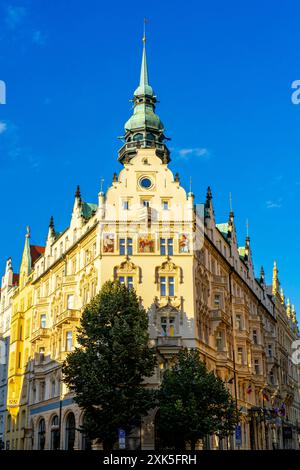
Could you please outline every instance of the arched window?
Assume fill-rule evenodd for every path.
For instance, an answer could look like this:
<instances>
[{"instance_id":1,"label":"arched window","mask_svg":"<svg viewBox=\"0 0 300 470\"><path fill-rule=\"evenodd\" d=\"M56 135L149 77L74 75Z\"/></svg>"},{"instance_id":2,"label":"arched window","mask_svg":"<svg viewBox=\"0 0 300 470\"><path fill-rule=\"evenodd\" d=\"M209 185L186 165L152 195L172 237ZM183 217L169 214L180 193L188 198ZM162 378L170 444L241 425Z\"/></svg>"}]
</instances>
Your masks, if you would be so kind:
<instances>
[{"instance_id":1,"label":"arched window","mask_svg":"<svg viewBox=\"0 0 300 470\"><path fill-rule=\"evenodd\" d=\"M44 450L45 446L45 420L42 418L39 423L38 430L38 449L40 450Z\"/></svg>"},{"instance_id":2,"label":"arched window","mask_svg":"<svg viewBox=\"0 0 300 470\"><path fill-rule=\"evenodd\" d=\"M60 447L60 442L59 423L59 419L57 415L56 415L52 418L51 423L51 450L58 450Z\"/></svg>"},{"instance_id":3,"label":"arched window","mask_svg":"<svg viewBox=\"0 0 300 470\"><path fill-rule=\"evenodd\" d=\"M67 417L65 427L65 450L74 450L75 436L75 418L74 413L70 412Z\"/></svg>"},{"instance_id":4,"label":"arched window","mask_svg":"<svg viewBox=\"0 0 300 470\"><path fill-rule=\"evenodd\" d=\"M138 133L133 136L133 141L139 141L143 140L144 137L142 133Z\"/></svg>"}]
</instances>

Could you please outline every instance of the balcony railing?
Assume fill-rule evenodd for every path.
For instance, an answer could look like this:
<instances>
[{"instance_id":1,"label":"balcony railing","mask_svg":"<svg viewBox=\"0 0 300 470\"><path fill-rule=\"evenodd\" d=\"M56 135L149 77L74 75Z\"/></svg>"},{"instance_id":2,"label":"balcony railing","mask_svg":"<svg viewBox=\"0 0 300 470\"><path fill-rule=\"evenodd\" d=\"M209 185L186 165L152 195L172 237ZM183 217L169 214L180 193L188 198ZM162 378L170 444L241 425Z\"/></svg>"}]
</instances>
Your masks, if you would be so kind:
<instances>
[{"instance_id":1,"label":"balcony railing","mask_svg":"<svg viewBox=\"0 0 300 470\"><path fill-rule=\"evenodd\" d=\"M50 329L48 328L40 328L36 330L32 333L31 342L32 340L32 342L42 338L46 338L50 336Z\"/></svg>"},{"instance_id":2,"label":"balcony railing","mask_svg":"<svg viewBox=\"0 0 300 470\"><path fill-rule=\"evenodd\" d=\"M217 275L213 275L213 282L219 284L226 285L224 286L228 285L228 278L225 276Z\"/></svg>"},{"instance_id":3,"label":"balcony railing","mask_svg":"<svg viewBox=\"0 0 300 470\"><path fill-rule=\"evenodd\" d=\"M58 326L72 321L76 321L80 319L80 310L70 309L68 309L66 310L58 315L57 314L56 321L56 325Z\"/></svg>"},{"instance_id":4,"label":"balcony railing","mask_svg":"<svg viewBox=\"0 0 300 470\"><path fill-rule=\"evenodd\" d=\"M171 347L180 348L182 345L182 340L181 336L159 336L157 339L157 346L160 347Z\"/></svg>"}]
</instances>

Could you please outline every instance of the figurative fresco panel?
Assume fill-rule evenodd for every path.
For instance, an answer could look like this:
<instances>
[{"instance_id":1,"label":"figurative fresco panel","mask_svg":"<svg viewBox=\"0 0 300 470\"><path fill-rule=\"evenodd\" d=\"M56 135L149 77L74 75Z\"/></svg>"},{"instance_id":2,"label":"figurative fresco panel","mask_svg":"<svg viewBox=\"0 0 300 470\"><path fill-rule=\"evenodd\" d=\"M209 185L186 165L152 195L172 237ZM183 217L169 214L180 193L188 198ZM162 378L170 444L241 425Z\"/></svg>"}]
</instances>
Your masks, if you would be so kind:
<instances>
[{"instance_id":1,"label":"figurative fresco panel","mask_svg":"<svg viewBox=\"0 0 300 470\"><path fill-rule=\"evenodd\" d=\"M114 251L114 234L110 233L109 234L105 233L103 237L103 252L106 253L113 253Z\"/></svg>"},{"instance_id":2,"label":"figurative fresco panel","mask_svg":"<svg viewBox=\"0 0 300 470\"><path fill-rule=\"evenodd\" d=\"M139 253L153 253L155 250L155 241L152 235L146 235L144 236L139 236L138 241L138 249Z\"/></svg>"},{"instance_id":3,"label":"figurative fresco panel","mask_svg":"<svg viewBox=\"0 0 300 470\"><path fill-rule=\"evenodd\" d=\"M189 236L186 234L180 234L179 237L179 253L188 253L189 251Z\"/></svg>"}]
</instances>

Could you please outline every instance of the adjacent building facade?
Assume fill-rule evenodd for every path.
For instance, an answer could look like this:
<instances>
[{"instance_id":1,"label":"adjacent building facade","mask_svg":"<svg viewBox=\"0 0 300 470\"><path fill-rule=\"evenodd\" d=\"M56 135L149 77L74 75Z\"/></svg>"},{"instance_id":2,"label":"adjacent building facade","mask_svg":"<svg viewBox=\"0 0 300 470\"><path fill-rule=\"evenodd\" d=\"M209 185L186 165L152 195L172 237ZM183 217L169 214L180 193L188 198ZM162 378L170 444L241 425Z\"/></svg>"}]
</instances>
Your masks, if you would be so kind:
<instances>
[{"instance_id":1,"label":"adjacent building facade","mask_svg":"<svg viewBox=\"0 0 300 470\"><path fill-rule=\"evenodd\" d=\"M76 334L82 311L106 280L118 279L130 288L134 287L148 313L151 342L157 347L158 367L147 386L158 387L164 370L182 347L198 348L207 367L224 380L236 401L241 414L239 433L224 441L210 435L199 446L214 449L252 449L299 448L300 414L299 387L299 367L292 362L293 343L299 338L295 310L282 294L275 264L272 286L266 286L263 268L256 279L252 260L250 238L246 237L244 246L238 246L233 211L230 212L227 223L216 224L211 191L208 187L204 204L195 205L195 195L181 187L179 174L173 174L169 167L170 156L162 122L156 113L156 97L149 81L144 38L140 83L134 94L132 115L125 125L125 134L118 158L122 168L119 174L115 173L107 192L99 191L97 203L86 203L77 187L69 228L57 233L51 216L45 247L31 245L29 230L26 236L18 286L12 291L11 305L9 366L7 372L7 412L3 439L9 449L89 449L92 443L79 431L85 417L61 379L61 363L76 344ZM126 438L128 448L152 449L159 445L154 411L142 422L141 429Z\"/></svg>"}]
</instances>

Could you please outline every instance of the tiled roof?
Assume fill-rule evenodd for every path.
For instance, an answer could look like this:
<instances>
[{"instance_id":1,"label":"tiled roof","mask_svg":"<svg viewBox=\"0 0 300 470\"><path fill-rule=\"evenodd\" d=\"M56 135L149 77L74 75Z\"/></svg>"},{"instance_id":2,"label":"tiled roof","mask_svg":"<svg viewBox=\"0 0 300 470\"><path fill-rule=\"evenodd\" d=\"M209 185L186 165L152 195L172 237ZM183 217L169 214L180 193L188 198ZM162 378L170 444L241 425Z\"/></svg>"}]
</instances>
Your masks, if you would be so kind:
<instances>
[{"instance_id":1,"label":"tiled roof","mask_svg":"<svg viewBox=\"0 0 300 470\"><path fill-rule=\"evenodd\" d=\"M30 252L32 264L34 264L40 256L44 253L45 249L46 248L42 246L30 245Z\"/></svg>"}]
</instances>

